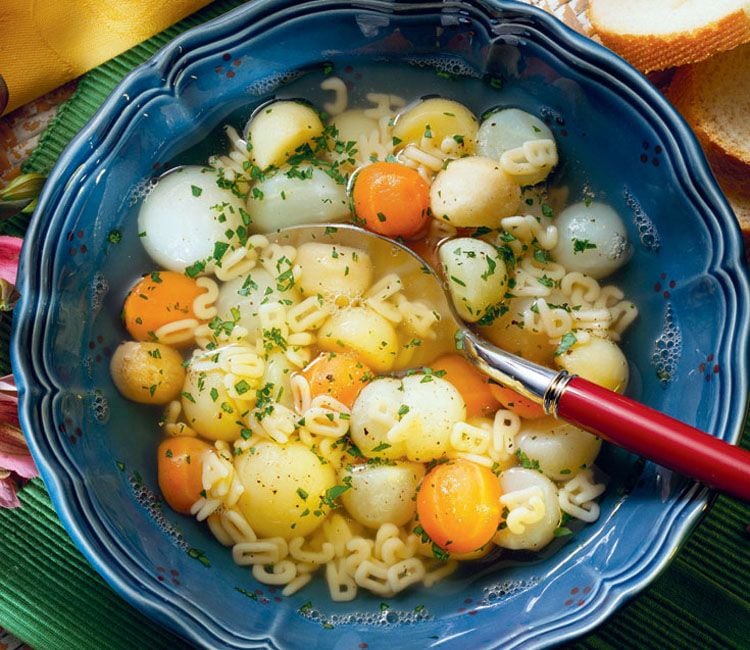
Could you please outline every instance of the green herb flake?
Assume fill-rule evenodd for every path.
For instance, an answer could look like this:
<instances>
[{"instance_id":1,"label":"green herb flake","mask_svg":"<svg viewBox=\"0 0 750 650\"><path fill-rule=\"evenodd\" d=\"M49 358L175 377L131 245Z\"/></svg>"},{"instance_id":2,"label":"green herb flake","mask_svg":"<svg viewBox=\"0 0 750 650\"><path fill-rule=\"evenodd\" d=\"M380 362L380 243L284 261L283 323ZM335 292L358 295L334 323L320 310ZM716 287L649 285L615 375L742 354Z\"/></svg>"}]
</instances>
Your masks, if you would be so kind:
<instances>
[{"instance_id":1,"label":"green herb flake","mask_svg":"<svg viewBox=\"0 0 750 650\"><path fill-rule=\"evenodd\" d=\"M225 242L215 242L212 256L217 262L220 261L229 248L229 244Z\"/></svg>"},{"instance_id":2,"label":"green herb flake","mask_svg":"<svg viewBox=\"0 0 750 650\"><path fill-rule=\"evenodd\" d=\"M516 456L519 462L523 468L539 471L541 472L540 465L538 460L529 458L520 448L516 452Z\"/></svg>"},{"instance_id":3,"label":"green herb flake","mask_svg":"<svg viewBox=\"0 0 750 650\"><path fill-rule=\"evenodd\" d=\"M200 260L189 266L185 270L185 274L189 277L193 278L197 276L205 270L206 265L205 261Z\"/></svg>"},{"instance_id":4,"label":"green herb flake","mask_svg":"<svg viewBox=\"0 0 750 650\"><path fill-rule=\"evenodd\" d=\"M559 344L553 356L559 356L565 353L577 342L577 338L573 332L568 332L562 336Z\"/></svg>"},{"instance_id":5,"label":"green herb flake","mask_svg":"<svg viewBox=\"0 0 750 650\"><path fill-rule=\"evenodd\" d=\"M243 379L238 382L234 385L236 392L240 395L244 394L250 390L250 385L247 381Z\"/></svg>"},{"instance_id":6,"label":"green herb flake","mask_svg":"<svg viewBox=\"0 0 750 650\"><path fill-rule=\"evenodd\" d=\"M191 191L193 196L196 197L200 197L203 191L203 189L202 188L195 185L191 185Z\"/></svg>"},{"instance_id":7,"label":"green herb flake","mask_svg":"<svg viewBox=\"0 0 750 650\"><path fill-rule=\"evenodd\" d=\"M122 240L122 233L118 230L113 229L108 233L107 237L107 241L111 244L119 244Z\"/></svg>"},{"instance_id":8,"label":"green herb flake","mask_svg":"<svg viewBox=\"0 0 750 650\"><path fill-rule=\"evenodd\" d=\"M210 562L203 551L195 548L189 548L188 551L188 555L189 557L198 561L202 564L207 567L211 566Z\"/></svg>"},{"instance_id":9,"label":"green herb flake","mask_svg":"<svg viewBox=\"0 0 750 650\"><path fill-rule=\"evenodd\" d=\"M587 239L581 240L575 238L572 240L573 246L574 254L582 253L586 250L591 249L596 249L597 245L591 242Z\"/></svg>"},{"instance_id":10,"label":"green herb flake","mask_svg":"<svg viewBox=\"0 0 750 650\"><path fill-rule=\"evenodd\" d=\"M488 267L487 271L484 272L481 276L482 279L486 281L489 277L495 273L496 268L497 264L496 261L489 256L486 256L485 260L486 260Z\"/></svg>"},{"instance_id":11,"label":"green herb flake","mask_svg":"<svg viewBox=\"0 0 750 650\"><path fill-rule=\"evenodd\" d=\"M435 543L433 542L431 547L432 553L435 558L440 561L448 561L450 558L450 554L441 548Z\"/></svg>"},{"instance_id":12,"label":"green herb flake","mask_svg":"<svg viewBox=\"0 0 750 650\"><path fill-rule=\"evenodd\" d=\"M325 491L324 495L321 499L321 504L324 504L331 508L336 508L337 506L335 500L348 490L351 489L351 485L335 485Z\"/></svg>"}]
</instances>

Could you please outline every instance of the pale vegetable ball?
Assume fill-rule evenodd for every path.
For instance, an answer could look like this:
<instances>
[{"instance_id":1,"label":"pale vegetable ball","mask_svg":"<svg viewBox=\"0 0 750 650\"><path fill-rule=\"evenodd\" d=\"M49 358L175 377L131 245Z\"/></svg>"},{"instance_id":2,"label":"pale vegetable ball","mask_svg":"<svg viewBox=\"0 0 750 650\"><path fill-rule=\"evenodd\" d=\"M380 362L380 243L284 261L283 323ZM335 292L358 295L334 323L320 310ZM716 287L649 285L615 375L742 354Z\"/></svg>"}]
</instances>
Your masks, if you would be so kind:
<instances>
[{"instance_id":1,"label":"pale vegetable ball","mask_svg":"<svg viewBox=\"0 0 750 650\"><path fill-rule=\"evenodd\" d=\"M405 455L405 441L389 441L387 434L399 419L398 411L403 397L403 386L401 380L385 377L374 379L363 388L354 402L351 413L351 427L350 434L353 442L366 457L377 457L389 459L396 459Z\"/></svg>"},{"instance_id":2,"label":"pale vegetable ball","mask_svg":"<svg viewBox=\"0 0 750 650\"><path fill-rule=\"evenodd\" d=\"M242 411L228 394L224 383L225 373L217 367L209 372L200 371L189 365L182 391L181 402L186 423L202 436L210 440L219 440L232 441L239 437L244 424L241 415Z\"/></svg>"},{"instance_id":3,"label":"pale vegetable ball","mask_svg":"<svg viewBox=\"0 0 750 650\"><path fill-rule=\"evenodd\" d=\"M339 296L350 298L362 295L369 287L372 281L373 267L370 256L362 250L350 247L316 242L307 242L298 247L295 262L301 269L301 276L298 282L304 296L320 295L334 299Z\"/></svg>"},{"instance_id":4,"label":"pale vegetable ball","mask_svg":"<svg viewBox=\"0 0 750 650\"><path fill-rule=\"evenodd\" d=\"M448 164L447 168L437 173L430 190L430 206L432 214L456 227L498 227L502 218L515 214L520 204L520 186L501 169L499 162L487 158L475 156L454 160Z\"/></svg>"},{"instance_id":5,"label":"pale vegetable ball","mask_svg":"<svg viewBox=\"0 0 750 650\"><path fill-rule=\"evenodd\" d=\"M258 537L281 537L288 540L294 537L311 534L324 520L329 507L322 502L328 491L336 485L336 475L330 464L324 464L311 450L301 443L281 445L271 441L261 441L235 458L235 467L239 479L244 488L237 505Z\"/></svg>"},{"instance_id":6,"label":"pale vegetable ball","mask_svg":"<svg viewBox=\"0 0 750 650\"><path fill-rule=\"evenodd\" d=\"M491 114L482 122L477 135L477 154L499 161L505 152L521 147L526 142L536 140L554 140L553 134L544 122L535 116L522 110L513 108L499 110ZM552 168L550 167L519 178L518 182L524 185L533 185L544 180Z\"/></svg>"},{"instance_id":7,"label":"pale vegetable ball","mask_svg":"<svg viewBox=\"0 0 750 650\"><path fill-rule=\"evenodd\" d=\"M628 240L627 232L621 218L610 206L597 202L580 202L567 207L559 214L554 223L558 230L558 243L552 252L553 257L569 271L578 271L597 279L603 278L611 274L625 264L631 256L632 248Z\"/></svg>"},{"instance_id":8,"label":"pale vegetable ball","mask_svg":"<svg viewBox=\"0 0 750 650\"><path fill-rule=\"evenodd\" d=\"M378 373L387 372L393 368L399 351L399 339L393 325L381 315L365 306L356 306L338 310L326 320L319 332L318 345L323 351L336 352L353 351L368 366Z\"/></svg>"},{"instance_id":9,"label":"pale vegetable ball","mask_svg":"<svg viewBox=\"0 0 750 650\"><path fill-rule=\"evenodd\" d=\"M369 528L376 529L389 522L399 526L404 525L412 519L416 511L415 498L417 487L425 472L423 465L416 463L398 462L392 465L356 465L343 472L342 483L352 486L341 497L343 503L350 515L357 521Z\"/></svg>"},{"instance_id":10,"label":"pale vegetable ball","mask_svg":"<svg viewBox=\"0 0 750 650\"><path fill-rule=\"evenodd\" d=\"M349 109L332 118L331 123L337 130L337 140L344 143L352 142L356 142L361 135L368 136L372 133L379 130L378 121L365 115L364 111L360 109Z\"/></svg>"},{"instance_id":11,"label":"pale vegetable ball","mask_svg":"<svg viewBox=\"0 0 750 650\"><path fill-rule=\"evenodd\" d=\"M558 527L561 517L561 512L558 501L558 490L554 483L539 471L518 467L514 467L502 472L499 477L500 486L503 495L528 488L538 487L541 492L541 498L544 508L544 515L539 521L526 525L523 533L514 533L507 526L498 530L492 540L499 546L510 549L517 549L539 550L551 542L554 537L554 531Z\"/></svg>"},{"instance_id":12,"label":"pale vegetable ball","mask_svg":"<svg viewBox=\"0 0 750 650\"><path fill-rule=\"evenodd\" d=\"M454 306L462 319L468 322L476 322L482 318L490 308L497 306L502 302L506 290L507 278L505 262L494 247L488 243L478 239L469 237L461 237L446 241L439 249L439 257L444 270L444 274Z\"/></svg>"},{"instance_id":13,"label":"pale vegetable ball","mask_svg":"<svg viewBox=\"0 0 750 650\"><path fill-rule=\"evenodd\" d=\"M426 462L443 457L449 450L449 442L453 425L466 419L466 406L458 390L447 380L431 375L417 373L403 379L403 389L399 411L402 418L409 416L417 418L421 426L416 430L412 431L405 441L406 455L411 461Z\"/></svg>"},{"instance_id":14,"label":"pale vegetable ball","mask_svg":"<svg viewBox=\"0 0 750 650\"><path fill-rule=\"evenodd\" d=\"M607 339L592 336L589 341L574 345L565 352L555 358L558 365L572 374L578 375L594 383L614 391L621 393L625 391L629 378L629 368L627 360L624 354L617 344Z\"/></svg>"},{"instance_id":15,"label":"pale vegetable ball","mask_svg":"<svg viewBox=\"0 0 750 650\"><path fill-rule=\"evenodd\" d=\"M481 334L497 346L510 353L518 355L545 366L551 366L553 363L556 346L550 343L549 337L540 329L536 331L524 328L523 312L530 308L534 301L534 298L513 298L504 306L505 310L488 325L480 328Z\"/></svg>"},{"instance_id":16,"label":"pale vegetable ball","mask_svg":"<svg viewBox=\"0 0 750 650\"><path fill-rule=\"evenodd\" d=\"M262 267L256 267L243 276L219 284L219 293L215 305L220 319L225 322L233 322L247 330L249 342L253 342L260 336L261 330L259 307L263 304L279 301L286 301L297 302L297 295L295 291L278 291L279 282ZM239 313L239 319L235 318Z\"/></svg>"},{"instance_id":17,"label":"pale vegetable ball","mask_svg":"<svg viewBox=\"0 0 750 650\"><path fill-rule=\"evenodd\" d=\"M149 256L162 268L180 273L197 263L203 263L213 255L215 243L227 241L227 231L235 231L242 223L240 209L244 210L244 201L233 194L230 190L221 188L217 185L218 177L215 170L196 166L185 166L176 169L161 177L141 206L138 217L138 228L140 240Z\"/></svg>"},{"instance_id":18,"label":"pale vegetable ball","mask_svg":"<svg viewBox=\"0 0 750 650\"><path fill-rule=\"evenodd\" d=\"M254 232L266 233L283 228L300 225L340 221L350 217L350 212L345 185L338 183L322 169L312 167L309 178L287 177L288 168L282 167L279 172L266 178L255 185L248 198L247 209L251 218L251 227Z\"/></svg>"},{"instance_id":19,"label":"pale vegetable ball","mask_svg":"<svg viewBox=\"0 0 750 650\"><path fill-rule=\"evenodd\" d=\"M322 134L324 127L316 111L308 105L292 101L276 101L260 108L254 115L246 128L248 141L253 162L263 170L271 166L280 166L301 146Z\"/></svg>"},{"instance_id":20,"label":"pale vegetable ball","mask_svg":"<svg viewBox=\"0 0 750 650\"><path fill-rule=\"evenodd\" d=\"M398 116L393 131L396 147L403 147L410 143L419 145L424 138L435 148L440 149L446 139L449 146L454 147L462 154L474 153L478 122L472 112L461 103L443 98L430 98L417 103Z\"/></svg>"},{"instance_id":21,"label":"pale vegetable ball","mask_svg":"<svg viewBox=\"0 0 750 650\"><path fill-rule=\"evenodd\" d=\"M598 454L601 446L601 439L577 427L554 418L542 418L540 419L524 421L523 428L516 438L516 445L530 460L538 462L540 470L547 476L556 481L565 481L571 479L580 469L591 466Z\"/></svg>"},{"instance_id":22,"label":"pale vegetable ball","mask_svg":"<svg viewBox=\"0 0 750 650\"><path fill-rule=\"evenodd\" d=\"M110 362L110 373L117 388L124 397L136 402L148 404L165 404L179 397L185 378L185 371L182 364L183 359L177 351L170 347L162 344L145 342L125 342L117 347Z\"/></svg>"}]
</instances>

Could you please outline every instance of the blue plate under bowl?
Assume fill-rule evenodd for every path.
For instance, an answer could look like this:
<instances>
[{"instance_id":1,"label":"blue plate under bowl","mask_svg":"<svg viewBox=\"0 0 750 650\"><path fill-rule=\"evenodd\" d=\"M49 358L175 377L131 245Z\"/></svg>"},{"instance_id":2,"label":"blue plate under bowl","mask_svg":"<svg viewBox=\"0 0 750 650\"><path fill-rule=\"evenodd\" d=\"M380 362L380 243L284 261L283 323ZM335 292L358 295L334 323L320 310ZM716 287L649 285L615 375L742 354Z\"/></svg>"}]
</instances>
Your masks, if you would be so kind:
<instances>
[{"instance_id":1,"label":"blue plate under bowl","mask_svg":"<svg viewBox=\"0 0 750 650\"><path fill-rule=\"evenodd\" d=\"M606 449L599 464L611 476L599 521L555 542L544 554L474 566L430 589L418 588L385 602L368 595L346 604L331 603L321 580L290 598L256 582L202 526L161 506L156 483L157 413L124 401L110 382L107 358L125 335L118 317L124 292L136 275L152 268L138 240L135 216L145 185L169 163L203 155L200 143L229 120L239 127L251 108L305 71L315 74L327 61L350 82L353 94L363 91L368 72L397 87L400 74L383 74L383 65L405 72L414 95L437 93L455 97L479 111L493 103L520 106L543 115L555 133L563 162L554 182L569 189L571 201L590 194L613 205L623 216L635 246L633 260L617 280L642 313L624 343L632 368L631 396L730 442L738 441L747 393L748 289L737 226L689 129L656 90L625 62L536 9L513 2L344 2L259 0L184 34L128 76L62 155L46 186L25 243L20 279L21 302L16 309L12 353L19 389L22 424L57 511L75 542L103 577L129 602L194 643L211 647L297 647L360 648L411 647L530 648L561 642L592 628L659 574L706 507L710 494L700 486L613 448Z\"/></svg>"}]
</instances>

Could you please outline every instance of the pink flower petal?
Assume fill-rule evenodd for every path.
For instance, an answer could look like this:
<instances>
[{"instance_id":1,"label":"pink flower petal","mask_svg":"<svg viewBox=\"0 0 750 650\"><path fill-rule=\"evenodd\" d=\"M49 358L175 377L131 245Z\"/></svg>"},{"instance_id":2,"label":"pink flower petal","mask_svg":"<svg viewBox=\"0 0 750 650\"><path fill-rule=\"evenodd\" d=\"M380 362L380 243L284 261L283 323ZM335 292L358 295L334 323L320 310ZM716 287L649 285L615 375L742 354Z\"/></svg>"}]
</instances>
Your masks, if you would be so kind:
<instances>
[{"instance_id":1,"label":"pink flower petal","mask_svg":"<svg viewBox=\"0 0 750 650\"><path fill-rule=\"evenodd\" d=\"M22 478L28 479L33 478L39 475L38 471L31 456L27 453L21 455L4 453L0 450L0 468L12 471Z\"/></svg>"},{"instance_id":2,"label":"pink flower petal","mask_svg":"<svg viewBox=\"0 0 750 650\"><path fill-rule=\"evenodd\" d=\"M12 375L0 378L0 469L9 470L23 478L32 478L38 475L38 471L31 456L18 420L16 387Z\"/></svg>"},{"instance_id":3,"label":"pink flower petal","mask_svg":"<svg viewBox=\"0 0 750 650\"><path fill-rule=\"evenodd\" d=\"M0 393L0 426L5 424L19 428L18 410L17 399Z\"/></svg>"},{"instance_id":4,"label":"pink flower petal","mask_svg":"<svg viewBox=\"0 0 750 650\"><path fill-rule=\"evenodd\" d=\"M14 376L11 373L0 378L0 394L4 393L11 397L16 396L17 398L17 389Z\"/></svg>"},{"instance_id":5,"label":"pink flower petal","mask_svg":"<svg viewBox=\"0 0 750 650\"><path fill-rule=\"evenodd\" d=\"M15 484L11 478L0 480L0 508L15 508L20 507L21 504L17 496L16 491Z\"/></svg>"},{"instance_id":6,"label":"pink flower petal","mask_svg":"<svg viewBox=\"0 0 750 650\"><path fill-rule=\"evenodd\" d=\"M0 448L4 445L12 445L20 449L24 449L27 448L26 441L17 419L17 412L11 414L16 417L15 422L11 421L10 418L0 419Z\"/></svg>"},{"instance_id":7,"label":"pink flower petal","mask_svg":"<svg viewBox=\"0 0 750 650\"><path fill-rule=\"evenodd\" d=\"M19 257L23 241L21 238L9 236L0 236L0 277L14 285L16 284Z\"/></svg>"}]
</instances>

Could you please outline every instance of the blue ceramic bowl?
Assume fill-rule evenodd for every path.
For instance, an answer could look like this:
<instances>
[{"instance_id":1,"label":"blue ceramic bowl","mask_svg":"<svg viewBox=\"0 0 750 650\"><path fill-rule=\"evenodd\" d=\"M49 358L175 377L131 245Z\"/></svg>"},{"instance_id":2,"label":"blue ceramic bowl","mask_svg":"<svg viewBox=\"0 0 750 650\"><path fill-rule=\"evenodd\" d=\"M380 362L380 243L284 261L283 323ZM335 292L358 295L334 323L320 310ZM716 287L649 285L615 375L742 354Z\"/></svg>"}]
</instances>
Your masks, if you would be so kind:
<instances>
[{"instance_id":1,"label":"blue ceramic bowl","mask_svg":"<svg viewBox=\"0 0 750 650\"><path fill-rule=\"evenodd\" d=\"M507 103L543 113L555 132L564 164L556 180L577 197L588 188L623 214L635 246L634 260L618 280L642 311L624 346L632 364L631 396L731 442L738 440L748 387L746 366L748 342L748 289L737 226L685 124L645 79L608 51L573 33L545 13L514 2L343 2L260 0L238 9L175 40L123 82L62 155L45 188L24 248L12 353L21 395L21 421L58 513L76 543L99 572L128 601L195 644L217 647L389 648L397 638L400 647L536 648L569 639L594 627L659 573L706 507L710 494L700 486L613 448L605 451L600 464L611 476L600 519L538 556L476 567L429 590L419 588L384 603L368 596L346 604L331 604L320 581L288 599L253 581L246 568L237 567L204 527L161 506L157 495L155 412L124 402L110 382L107 357L124 336L118 316L125 285L150 266L138 240L135 222L139 191L159 166L195 150L196 143L297 72L329 61L352 74L374 60L423 68L431 77L418 83L449 95L450 74L437 75L428 66L468 71L497 92L497 104Z\"/></svg>"}]
</instances>

